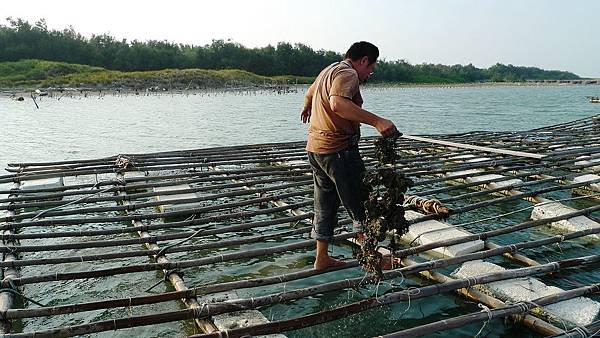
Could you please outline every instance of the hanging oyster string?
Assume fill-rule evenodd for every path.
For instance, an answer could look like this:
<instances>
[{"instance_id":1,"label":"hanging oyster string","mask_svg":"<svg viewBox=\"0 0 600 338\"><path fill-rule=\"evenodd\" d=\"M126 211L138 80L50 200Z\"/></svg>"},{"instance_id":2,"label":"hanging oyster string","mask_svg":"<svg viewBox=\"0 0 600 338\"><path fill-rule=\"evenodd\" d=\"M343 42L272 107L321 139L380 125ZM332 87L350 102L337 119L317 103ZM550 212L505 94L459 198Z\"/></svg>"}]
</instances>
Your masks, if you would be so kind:
<instances>
[{"instance_id":1,"label":"hanging oyster string","mask_svg":"<svg viewBox=\"0 0 600 338\"><path fill-rule=\"evenodd\" d=\"M361 249L355 253L355 257L364 269L380 279L382 275L383 256L378 250L380 243L386 239L388 232L394 231L397 236L407 233L409 225L404 214L404 194L408 187L412 186L413 182L395 169L395 163L400 157L396 151L396 144L401 134L397 134L386 138L379 138L374 141L375 149L375 155L379 162L376 168L366 173L363 182L363 193L366 198L364 203L366 218L364 228L364 236L361 240ZM391 236L388 248L393 252L397 249L396 236Z\"/></svg>"}]
</instances>

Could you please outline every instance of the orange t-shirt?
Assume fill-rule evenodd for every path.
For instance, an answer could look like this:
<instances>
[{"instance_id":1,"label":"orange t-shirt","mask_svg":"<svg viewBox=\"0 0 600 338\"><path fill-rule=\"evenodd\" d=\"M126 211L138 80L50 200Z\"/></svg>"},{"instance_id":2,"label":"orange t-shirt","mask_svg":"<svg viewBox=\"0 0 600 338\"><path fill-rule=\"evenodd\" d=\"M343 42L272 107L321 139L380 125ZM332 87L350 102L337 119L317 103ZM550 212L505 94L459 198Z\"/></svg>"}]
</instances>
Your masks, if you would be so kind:
<instances>
[{"instance_id":1,"label":"orange t-shirt","mask_svg":"<svg viewBox=\"0 0 600 338\"><path fill-rule=\"evenodd\" d=\"M341 96L349 99L359 106L362 106L363 100L360 93L358 73L354 69L349 61L346 60L327 67L320 73L306 95L311 95L310 91L313 90L310 123L306 150L315 153L323 154L332 153L348 148L351 136L360 137L360 123L342 118L331 109L329 100L331 96Z\"/></svg>"}]
</instances>

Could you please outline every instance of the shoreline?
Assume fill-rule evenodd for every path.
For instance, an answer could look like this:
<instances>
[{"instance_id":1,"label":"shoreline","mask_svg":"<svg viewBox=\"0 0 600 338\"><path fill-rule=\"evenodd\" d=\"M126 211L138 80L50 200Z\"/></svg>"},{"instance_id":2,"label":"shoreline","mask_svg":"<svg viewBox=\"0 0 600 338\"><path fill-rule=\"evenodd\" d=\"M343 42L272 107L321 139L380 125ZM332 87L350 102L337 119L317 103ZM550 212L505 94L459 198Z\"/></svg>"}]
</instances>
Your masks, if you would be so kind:
<instances>
[{"instance_id":1,"label":"shoreline","mask_svg":"<svg viewBox=\"0 0 600 338\"><path fill-rule=\"evenodd\" d=\"M42 97L56 98L69 97L86 97L91 96L95 97L124 95L131 96L189 95L215 95L229 93L251 94L260 93L269 93L284 94L295 93L309 84L285 84L277 86L252 85L236 87L218 86L211 88L205 88L181 89L177 88L169 89L153 86L139 89L111 87L68 87L28 88L24 87L18 88L0 88L0 97L6 97L14 99L22 98L24 99ZM482 82L478 83L446 83L442 84L414 83L366 83L365 88L385 89L390 88L474 88L499 87L525 87L600 86L600 82L594 83L569 83L547 82Z\"/></svg>"}]
</instances>

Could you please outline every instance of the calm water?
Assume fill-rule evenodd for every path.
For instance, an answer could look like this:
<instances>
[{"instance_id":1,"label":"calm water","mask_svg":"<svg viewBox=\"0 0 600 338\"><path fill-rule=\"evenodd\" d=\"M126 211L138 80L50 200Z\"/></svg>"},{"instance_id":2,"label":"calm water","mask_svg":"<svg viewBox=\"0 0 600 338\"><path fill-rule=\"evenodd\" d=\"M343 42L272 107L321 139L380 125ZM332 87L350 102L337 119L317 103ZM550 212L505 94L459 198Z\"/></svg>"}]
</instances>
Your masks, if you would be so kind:
<instances>
[{"instance_id":1,"label":"calm water","mask_svg":"<svg viewBox=\"0 0 600 338\"><path fill-rule=\"evenodd\" d=\"M256 143L303 140L306 134L306 126L299 122L299 112L303 94L301 89L297 94L280 95L276 94L246 95L233 94L176 96L169 95L145 97L137 96L93 98L64 98L60 100L43 98L39 103L41 109L36 109L32 101L17 102L0 96L0 115L2 123L0 130L0 167L11 161L43 161L100 157L121 153L144 152ZM401 131L408 134L441 133L452 133L476 130L524 130L600 113L600 105L588 103L584 96L599 94L600 86L558 86L551 87L416 88L364 89L365 108L392 119ZM369 126L363 126L363 135L371 135L376 132Z\"/></svg>"},{"instance_id":2,"label":"calm water","mask_svg":"<svg viewBox=\"0 0 600 338\"><path fill-rule=\"evenodd\" d=\"M307 129L298 119L303 95L301 91L294 94L224 94L176 96L142 96L45 99L39 101L40 109L36 109L32 101L18 102L0 96L0 166L16 161L43 161L93 158L123 153L148 152L256 143L303 140ZM587 103L585 96L599 94L600 86L557 86L550 87L410 88L367 88L363 90L365 108L392 119L401 131L410 134L455 133L476 130L523 130L567 121L600 113L600 106ZM290 333L289 337L326 336L370 336L478 310L476 304L448 295L435 298L435 303L427 300L414 301L409 310L404 303L370 311L338 321ZM25 295L47 304L70 303L109 297L124 297L141 293L136 287L139 277L146 281L160 281L162 276L154 272L72 282L45 283L26 286ZM310 266L311 251L232 263L217 269L196 269L185 274L189 285L212 283L233 274L256 275L281 273ZM374 292L372 287L354 291L345 291L307 298L284 305L274 305L262 311L268 318L277 319L305 314L332 306L358 300ZM26 331L106 319L115 315L126 316L127 309L113 309L58 317L27 320L16 324ZM192 324L176 322L157 326L104 333L97 336L182 336L193 333ZM531 250L530 257L542 261L598 253L597 247L577 244L562 245L562 252L545 248ZM495 337L532 337L527 329L506 327L499 319L489 324L483 335ZM133 314L151 313L181 309L182 305L176 302L134 308ZM443 334L448 337L473 335L481 326L480 322ZM500 243L541 237L540 233L533 231L497 239ZM287 284L288 289L330 280L331 276L324 275ZM281 291L281 284L259 290L240 290L241 297ZM497 214L530 205L524 201L485 210ZM146 257L105 262L104 267L148 262ZM586 270L577 275L581 283L599 282L598 273ZM51 266L24 268L23 275L38 275L53 271ZM169 255L173 260L198 258L199 252ZM506 225L526 220L529 214L523 213L506 220ZM78 263L67 266L72 271L92 268L91 264ZM47 252L25 254L26 259L46 257ZM349 278L363 275L359 270L341 272ZM24 245L49 244L48 240L23 241ZM352 255L349 248L341 247L334 254ZM363 135L375 135L374 129L364 125ZM85 254L79 251L64 251L65 256ZM417 285L417 280L405 280L403 286ZM390 288L382 283L377 291L381 294ZM481 224L471 230L480 231L490 224ZM82 239L68 238L61 242L76 242ZM569 289L571 284L553 281ZM136 250L140 247L130 246L122 250ZM81 227L60 227L66 231Z\"/></svg>"}]
</instances>

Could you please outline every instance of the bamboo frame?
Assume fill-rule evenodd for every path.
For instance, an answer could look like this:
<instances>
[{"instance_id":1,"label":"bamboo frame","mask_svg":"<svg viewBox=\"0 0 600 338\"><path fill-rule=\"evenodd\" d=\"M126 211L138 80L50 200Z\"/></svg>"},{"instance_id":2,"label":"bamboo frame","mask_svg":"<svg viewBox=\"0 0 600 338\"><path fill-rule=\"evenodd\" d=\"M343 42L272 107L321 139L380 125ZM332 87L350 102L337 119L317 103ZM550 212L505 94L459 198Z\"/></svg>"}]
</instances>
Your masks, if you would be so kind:
<instances>
[{"instance_id":1,"label":"bamboo frame","mask_svg":"<svg viewBox=\"0 0 600 338\"><path fill-rule=\"evenodd\" d=\"M300 239L311 227L281 230L284 223L307 221L313 216L306 208L311 206L310 171L305 159L304 142L285 143L189 150L146 154L127 154L135 165L124 169L148 171L148 176L69 185L61 188L4 190L19 195L0 199L0 210L43 209L0 218L0 227L21 232L2 235L3 240L56 239L71 237L90 237L68 244L32 245L3 245L0 249L3 253L57 251L59 255L41 259L0 263L3 268L46 266L56 267L56 273L31 275L11 279L15 286L59 280L71 281L82 278L97 278L141 271L169 271L174 268L195 269L253 257L260 259L281 253L301 255L313 247L314 241ZM417 194L440 199L445 203L451 203L452 215L468 213L473 216L476 211L518 200L534 200L542 195L584 186L597 181L573 184L572 179L581 174L575 171L598 166L598 164L576 165L577 160L600 158L599 138L596 123L587 119L525 132L477 132L448 135L426 135L422 137L475 145L481 149L456 149L444 145L412 140L400 140L399 151L412 153L399 160L396 168L416 181ZM270 285L318 275L329 276L331 281L312 286L303 291L296 290L211 305L215 312L259 307L307 296L315 292L332 292L374 281L368 278L342 280L326 271L304 269L282 275L183 288L173 292L114 299L110 297L98 301L38 308L10 309L3 314L10 320L163 302L221 291ZM408 266L386 273L387 277L418 274L443 284L455 282L433 270L472 260L502 255L526 265L543 266L517 252L599 233L596 229L545 237L539 240L500 246L487 240L485 251L451 258L418 263L408 258L433 248L525 230L558 220L583 215L593 218L600 206L593 205L566 215L486 230L470 236L407 248L397 252ZM102 173L122 175L124 168L115 166L116 156L98 159L10 165L11 174L0 176L0 182L18 182L39 177L64 177ZM206 317L201 306L172 313L159 313L47 330L35 334L81 334L179 320ZM202 197L167 204L204 202L212 205L167 213L152 212L135 214L141 208L151 208L165 202L144 202L139 200L155 196L179 194L202 191ZM77 262L105 262L110 259L149 256L160 261L112 268L63 272L64 267ZM167 261L158 245L171 248L165 254L206 250L208 256L192 260ZM558 329L527 314L523 325L547 334L560 333ZM117 222L133 223L134 227L61 231L63 226L85 226L94 223L105 225ZM209 236L228 233L232 239L195 244L176 244L192 236ZM509 154L485 155L487 150L495 147L514 152L534 153L543 156L542 160L514 157ZM227 248L258 243L267 239L285 241L282 245L256 249L249 247L219 253ZM520 183L473 192L466 189L516 178L527 179ZM452 180L491 174L505 175L477 182L443 186ZM189 189L157 193L138 190L181 184L198 184ZM472 290L457 288L457 292L498 307L503 305ZM373 149L368 138L360 142L367 166L373 167ZM147 250L108 251L104 248L146 244ZM95 236L129 234L139 231L141 238L96 239ZM490 158L485 161L469 163L457 161L456 157L462 155ZM47 210L41 219L32 219L38 212L71 203L69 210ZM264 229L261 234L235 238L236 234L256 228ZM169 222L159 220L165 217L185 217L196 214L193 220ZM345 266L331 270L355 269L357 263L351 259ZM477 168L477 173L454 175L448 173ZM69 253L74 249L95 250L75 256ZM354 233L335 235L338 240L351 239ZM435 219L436 215L426 215L411 222ZM212 228L211 222L226 222L230 224ZM512 196L491 197L496 192L506 192ZM74 199L56 202L51 199L70 196ZM216 198L228 198L227 203L215 204ZM483 198L483 202L469 203L472 197ZM170 231L151 236L147 231ZM34 192L41 193L35 196L21 195ZM283 218L280 212L293 213ZM274 206L261 209L267 202ZM597 173L599 169L591 169L588 173ZM222 165L228 166L221 170L214 169ZM124 203L115 206L105 203ZM341 224L351 223L346 219Z\"/></svg>"}]
</instances>

